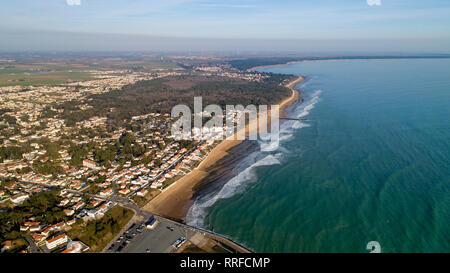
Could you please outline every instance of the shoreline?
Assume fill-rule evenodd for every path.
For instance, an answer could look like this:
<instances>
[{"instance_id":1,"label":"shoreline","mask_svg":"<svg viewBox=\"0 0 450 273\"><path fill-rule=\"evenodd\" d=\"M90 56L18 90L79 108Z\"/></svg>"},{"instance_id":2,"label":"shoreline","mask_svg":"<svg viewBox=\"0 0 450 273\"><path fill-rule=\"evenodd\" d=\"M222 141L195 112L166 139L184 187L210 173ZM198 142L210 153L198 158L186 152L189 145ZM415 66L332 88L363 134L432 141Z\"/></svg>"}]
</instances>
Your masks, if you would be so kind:
<instances>
[{"instance_id":1,"label":"shoreline","mask_svg":"<svg viewBox=\"0 0 450 273\"><path fill-rule=\"evenodd\" d=\"M143 207L144 210L173 219L177 219L184 222L187 213L193 202L193 197L196 192L194 188L197 185L210 174L209 170L221 159L230 154L229 151L233 148L241 144L244 140L226 139L220 142L206 157L196 168L181 178L150 201ZM280 117L284 117L286 108L290 106L300 98L300 91L293 88L305 79L303 76L297 76L296 78L284 86L291 90L291 96L282 100L279 104ZM247 134L250 127L248 123L245 128ZM255 121L256 122L260 121L258 117ZM270 111L267 115L270 116Z\"/></svg>"},{"instance_id":2,"label":"shoreline","mask_svg":"<svg viewBox=\"0 0 450 273\"><path fill-rule=\"evenodd\" d=\"M247 69L247 71L254 71L258 69L266 68L271 67L275 67L288 65L296 63L307 62L331 61L341 61L364 60L396 60L419 59L449 59L450 56L407 56L403 57L399 56L395 56L389 57L390 56L383 57L379 57L373 56L375 57L366 56L368 57L357 57L353 58L349 57L345 57L341 58L337 57L311 59L302 59L291 61L284 63L273 64L256 66Z\"/></svg>"},{"instance_id":3,"label":"shoreline","mask_svg":"<svg viewBox=\"0 0 450 273\"><path fill-rule=\"evenodd\" d=\"M296 61L291 61L284 63L275 64L269 65L263 65L252 67L246 70L249 71L253 71L264 68L272 67L276 67L280 66L289 65L294 63L303 62L303 60L300 60Z\"/></svg>"}]
</instances>

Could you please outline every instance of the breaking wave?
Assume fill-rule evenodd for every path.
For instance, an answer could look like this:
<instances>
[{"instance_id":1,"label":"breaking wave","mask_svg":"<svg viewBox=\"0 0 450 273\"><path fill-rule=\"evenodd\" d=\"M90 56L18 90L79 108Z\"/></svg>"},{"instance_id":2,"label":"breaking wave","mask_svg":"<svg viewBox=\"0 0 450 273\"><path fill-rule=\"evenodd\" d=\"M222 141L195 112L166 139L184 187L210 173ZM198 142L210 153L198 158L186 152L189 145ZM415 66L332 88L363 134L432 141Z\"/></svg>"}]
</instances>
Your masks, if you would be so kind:
<instances>
[{"instance_id":1,"label":"breaking wave","mask_svg":"<svg viewBox=\"0 0 450 273\"><path fill-rule=\"evenodd\" d=\"M196 200L190 209L186 217L186 221L189 225L198 226L203 226L203 221L206 215L206 209L211 206L219 200L231 197L235 194L242 192L244 189L244 183L246 184L251 181L256 179L256 175L253 168L260 166L266 166L270 165L281 164L279 160L273 155L268 155L260 160L254 163L241 172L236 176L229 180L222 188L219 192L205 196L203 198Z\"/></svg>"},{"instance_id":2,"label":"breaking wave","mask_svg":"<svg viewBox=\"0 0 450 273\"><path fill-rule=\"evenodd\" d=\"M279 144L269 140L258 140L260 150L249 155L236 167L238 174L225 183L223 187L218 191L204 195L194 201L186 216L186 220L187 224L200 227L204 227L204 220L208 212L208 208L215 204L219 200L229 198L236 194L241 193L245 190L247 185L257 181L257 175L254 168L262 166L281 164L281 160L284 153L288 153L286 149L282 147L282 143L292 138L296 130L310 126L306 121L300 121L290 120L280 124L280 133ZM310 94L306 94L302 103L297 104L286 113L289 117L303 118L309 114L310 112L320 100L321 90L316 90Z\"/></svg>"}]
</instances>

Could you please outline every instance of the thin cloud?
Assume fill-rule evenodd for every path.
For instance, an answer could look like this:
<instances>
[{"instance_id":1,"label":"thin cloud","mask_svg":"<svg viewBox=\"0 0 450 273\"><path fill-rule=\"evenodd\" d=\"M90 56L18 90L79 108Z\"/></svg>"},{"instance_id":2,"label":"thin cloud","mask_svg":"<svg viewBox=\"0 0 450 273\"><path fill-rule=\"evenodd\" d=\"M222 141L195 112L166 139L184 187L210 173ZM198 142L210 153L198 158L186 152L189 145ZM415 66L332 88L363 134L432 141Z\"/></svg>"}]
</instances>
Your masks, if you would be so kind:
<instances>
[{"instance_id":1,"label":"thin cloud","mask_svg":"<svg viewBox=\"0 0 450 273\"><path fill-rule=\"evenodd\" d=\"M382 2L381 4L381 0L366 0L367 4L370 6L381 6Z\"/></svg>"},{"instance_id":2,"label":"thin cloud","mask_svg":"<svg viewBox=\"0 0 450 273\"><path fill-rule=\"evenodd\" d=\"M67 5L72 6L80 6L81 4L81 0L66 0Z\"/></svg>"},{"instance_id":3,"label":"thin cloud","mask_svg":"<svg viewBox=\"0 0 450 273\"><path fill-rule=\"evenodd\" d=\"M203 7L220 8L254 8L257 6L253 5L235 4L226 4L210 3L207 3L199 5Z\"/></svg>"}]
</instances>

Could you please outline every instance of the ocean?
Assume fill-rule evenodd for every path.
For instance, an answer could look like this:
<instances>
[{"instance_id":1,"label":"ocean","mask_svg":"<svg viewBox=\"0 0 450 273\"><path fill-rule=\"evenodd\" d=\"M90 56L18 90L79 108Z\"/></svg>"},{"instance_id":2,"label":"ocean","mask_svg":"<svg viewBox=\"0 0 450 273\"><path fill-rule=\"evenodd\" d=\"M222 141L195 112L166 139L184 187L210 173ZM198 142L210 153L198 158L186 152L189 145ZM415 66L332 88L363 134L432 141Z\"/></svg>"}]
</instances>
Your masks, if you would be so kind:
<instances>
[{"instance_id":1,"label":"ocean","mask_svg":"<svg viewBox=\"0 0 450 273\"><path fill-rule=\"evenodd\" d=\"M286 121L281 124L281 144L275 151L266 149L265 143L259 141L256 149L242 149L235 152L248 153L233 168L232 176L219 183L220 187L197 198L186 217L187 223L203 227L227 236L257 252L369 252L366 245L371 241L378 241L382 252L450 252L450 59L394 59L390 60L351 60L302 62L281 66L263 68L258 71L302 75L308 79L296 87L302 90L303 102L299 102L287 109L287 116L307 118L307 121Z\"/></svg>"}]
</instances>

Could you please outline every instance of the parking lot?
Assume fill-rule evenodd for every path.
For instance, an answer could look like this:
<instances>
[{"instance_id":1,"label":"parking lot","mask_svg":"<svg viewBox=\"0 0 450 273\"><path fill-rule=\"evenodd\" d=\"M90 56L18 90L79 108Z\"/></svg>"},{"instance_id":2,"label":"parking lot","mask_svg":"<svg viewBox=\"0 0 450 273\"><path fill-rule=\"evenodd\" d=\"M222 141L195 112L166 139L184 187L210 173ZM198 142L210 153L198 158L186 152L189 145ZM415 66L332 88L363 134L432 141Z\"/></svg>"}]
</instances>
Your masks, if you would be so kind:
<instances>
[{"instance_id":1,"label":"parking lot","mask_svg":"<svg viewBox=\"0 0 450 273\"><path fill-rule=\"evenodd\" d=\"M145 225L146 221L135 223L128 228L107 250L109 252L132 253L169 253L174 251L193 236L197 232L191 229L163 218L155 217L158 223L153 229L148 229Z\"/></svg>"}]
</instances>

